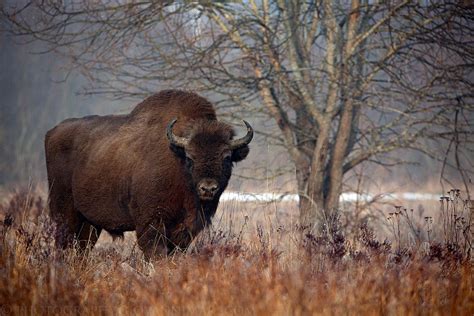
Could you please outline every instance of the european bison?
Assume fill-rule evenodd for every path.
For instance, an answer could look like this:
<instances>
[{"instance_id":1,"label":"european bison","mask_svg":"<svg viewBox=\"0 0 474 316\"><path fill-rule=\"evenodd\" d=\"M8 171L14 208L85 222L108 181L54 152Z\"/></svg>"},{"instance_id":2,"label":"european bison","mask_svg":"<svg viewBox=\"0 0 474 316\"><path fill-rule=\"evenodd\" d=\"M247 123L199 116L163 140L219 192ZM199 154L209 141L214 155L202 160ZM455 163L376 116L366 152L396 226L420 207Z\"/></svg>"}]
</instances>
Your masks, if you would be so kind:
<instances>
[{"instance_id":1,"label":"european bison","mask_svg":"<svg viewBox=\"0 0 474 316\"><path fill-rule=\"evenodd\" d=\"M186 248L192 240L211 220L216 211L220 197L230 179L233 163L243 160L249 153L248 145L253 136L253 130L246 121L247 133L243 138L233 140L234 132L230 125L217 120L215 110L210 102L194 93L172 90L167 90L153 95L137 105L131 113L126 115L91 116L66 120L47 132L45 140L46 160L50 193L50 212L58 227L56 242L63 247L69 246L75 237L81 250L94 245L103 229L115 236L122 236L125 231L136 231L138 243L146 258L169 253L177 247Z\"/></svg>"}]
</instances>

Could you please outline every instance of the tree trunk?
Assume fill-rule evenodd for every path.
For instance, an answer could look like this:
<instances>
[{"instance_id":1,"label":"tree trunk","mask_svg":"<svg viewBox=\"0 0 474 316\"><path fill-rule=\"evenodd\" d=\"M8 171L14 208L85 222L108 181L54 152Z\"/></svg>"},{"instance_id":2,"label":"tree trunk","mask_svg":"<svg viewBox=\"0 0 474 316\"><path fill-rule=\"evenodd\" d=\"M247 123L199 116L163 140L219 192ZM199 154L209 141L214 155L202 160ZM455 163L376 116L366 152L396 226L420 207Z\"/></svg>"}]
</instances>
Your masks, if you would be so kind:
<instances>
[{"instance_id":1,"label":"tree trunk","mask_svg":"<svg viewBox=\"0 0 474 316\"><path fill-rule=\"evenodd\" d=\"M309 168L303 170L296 165L298 185L300 200L300 224L304 227L313 227L322 213L326 206L325 196L327 191L325 180L327 173L330 137L330 129L331 125L329 120L324 120L320 126L319 132ZM300 176L306 174L306 179Z\"/></svg>"},{"instance_id":2,"label":"tree trunk","mask_svg":"<svg viewBox=\"0 0 474 316\"><path fill-rule=\"evenodd\" d=\"M299 196L300 224L303 229L311 229L321 221L326 210L331 210L337 207L337 205L330 205L327 196L324 192L328 190L323 183L322 191L313 189L319 186L314 175L310 173L306 181L302 181L298 176L298 174L304 171L297 171L298 188ZM308 169L303 172L308 172Z\"/></svg>"},{"instance_id":3,"label":"tree trunk","mask_svg":"<svg viewBox=\"0 0 474 316\"><path fill-rule=\"evenodd\" d=\"M296 175L298 190L299 201L300 219L300 226L305 227L311 225L313 221L313 215L311 211L312 204L310 199L307 193L307 189L309 176L309 169L307 166L303 166L296 164Z\"/></svg>"}]
</instances>

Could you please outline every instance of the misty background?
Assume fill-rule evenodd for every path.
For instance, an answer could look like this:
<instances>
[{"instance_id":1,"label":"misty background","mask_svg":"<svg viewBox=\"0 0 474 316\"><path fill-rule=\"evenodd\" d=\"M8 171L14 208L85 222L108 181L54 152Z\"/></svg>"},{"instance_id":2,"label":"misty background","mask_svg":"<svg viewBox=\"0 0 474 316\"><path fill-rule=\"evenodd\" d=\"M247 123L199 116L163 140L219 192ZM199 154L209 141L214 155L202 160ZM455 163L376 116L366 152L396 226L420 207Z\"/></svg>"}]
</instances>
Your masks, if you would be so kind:
<instances>
[{"instance_id":1,"label":"misty background","mask_svg":"<svg viewBox=\"0 0 474 316\"><path fill-rule=\"evenodd\" d=\"M52 52L45 52L45 47L41 43L33 42L25 44L5 33L0 34L0 186L22 186L33 183L46 184L46 176L43 144L45 132L64 119L94 114L113 114L126 113L142 99L115 99L102 95L86 95L82 93L84 85L91 83L76 70L69 70L68 60ZM249 158L238 165L229 188L231 190L276 190L289 192L294 191L293 169L284 150L268 143L264 137L258 135L252 143ZM357 171L362 174L367 188L404 191L419 187L421 191L441 191L440 178L442 164L419 153L405 151L403 155L404 159L413 163L388 169L371 166L369 170L362 168ZM448 179L455 182L459 177L456 170L445 170ZM250 117L251 123L259 129L269 122ZM277 131L271 124L262 129L272 133ZM218 113L225 117L225 109L218 109ZM157 87L156 92L161 89L174 87ZM236 126L237 133L242 131ZM439 153L444 154L441 147ZM208 96L213 102L212 96Z\"/></svg>"},{"instance_id":2,"label":"misty background","mask_svg":"<svg viewBox=\"0 0 474 316\"><path fill-rule=\"evenodd\" d=\"M0 186L24 186L30 184L46 184L46 172L44 152L44 137L46 132L64 119L89 115L122 114L128 113L141 99L124 98L119 99L103 95L87 95L82 88L90 82L77 71L71 70L67 59L53 52L47 52L43 44L37 42L25 43L13 38L4 32L0 32L0 96ZM240 171L252 168L252 173L243 172L235 177L231 185L235 189L241 186L244 180L259 183L264 179L270 179L283 172L270 173L276 159L276 164L282 166L286 159L283 150L274 149L270 150L261 139L253 142L251 157L238 166ZM235 125L236 133L243 133L244 127ZM157 87L156 92L172 87ZM257 176L255 172L256 168L260 170ZM280 179L280 183L292 180L284 180ZM256 120L250 120L254 125Z\"/></svg>"}]
</instances>

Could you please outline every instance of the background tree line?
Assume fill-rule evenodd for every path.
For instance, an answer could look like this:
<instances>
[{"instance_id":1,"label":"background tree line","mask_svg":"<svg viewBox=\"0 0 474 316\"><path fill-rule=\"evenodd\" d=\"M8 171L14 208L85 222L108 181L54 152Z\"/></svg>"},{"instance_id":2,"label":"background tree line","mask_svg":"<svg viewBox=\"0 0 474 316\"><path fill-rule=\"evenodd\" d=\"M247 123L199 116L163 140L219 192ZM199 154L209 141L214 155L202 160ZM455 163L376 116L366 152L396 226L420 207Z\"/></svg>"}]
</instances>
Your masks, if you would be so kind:
<instances>
[{"instance_id":1,"label":"background tree line","mask_svg":"<svg viewBox=\"0 0 474 316\"><path fill-rule=\"evenodd\" d=\"M263 123L256 127L267 142L283 148L290 161L300 199L301 223L311 225L323 212L337 208L343 185L359 167L373 164L388 167L410 162L411 155L402 152L415 151L440 162L447 168L457 169L459 177L468 190L472 176L473 72L473 6L461 1L430 1L422 2L402 1L380 2L358 1L263 1L241 2L167 2L145 1L136 2L80 1L27 1L20 5L6 2L1 11L9 32L21 38L39 40L50 50L62 55L89 80L84 92L91 94L105 94L115 97L143 98L163 86L196 90L210 97L229 119L250 117Z\"/></svg>"}]
</instances>

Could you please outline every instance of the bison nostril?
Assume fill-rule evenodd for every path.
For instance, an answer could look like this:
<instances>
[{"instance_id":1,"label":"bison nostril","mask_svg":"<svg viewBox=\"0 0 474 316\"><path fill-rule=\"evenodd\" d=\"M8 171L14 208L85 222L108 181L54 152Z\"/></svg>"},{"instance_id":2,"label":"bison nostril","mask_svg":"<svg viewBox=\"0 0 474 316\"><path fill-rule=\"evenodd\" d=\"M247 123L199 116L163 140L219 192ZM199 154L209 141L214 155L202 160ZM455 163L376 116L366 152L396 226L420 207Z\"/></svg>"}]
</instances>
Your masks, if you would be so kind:
<instances>
[{"instance_id":1,"label":"bison nostril","mask_svg":"<svg viewBox=\"0 0 474 316\"><path fill-rule=\"evenodd\" d=\"M215 193L215 190L216 192L218 188L217 185L212 185L214 186L209 186L208 188L209 192L214 193Z\"/></svg>"},{"instance_id":2,"label":"bison nostril","mask_svg":"<svg viewBox=\"0 0 474 316\"><path fill-rule=\"evenodd\" d=\"M208 192L213 193L217 190L217 186L201 186L200 188L202 192Z\"/></svg>"},{"instance_id":3,"label":"bison nostril","mask_svg":"<svg viewBox=\"0 0 474 316\"><path fill-rule=\"evenodd\" d=\"M219 187L213 180L212 182L204 181L204 182L199 184L198 188L199 188L200 193L206 194L215 194Z\"/></svg>"}]
</instances>

